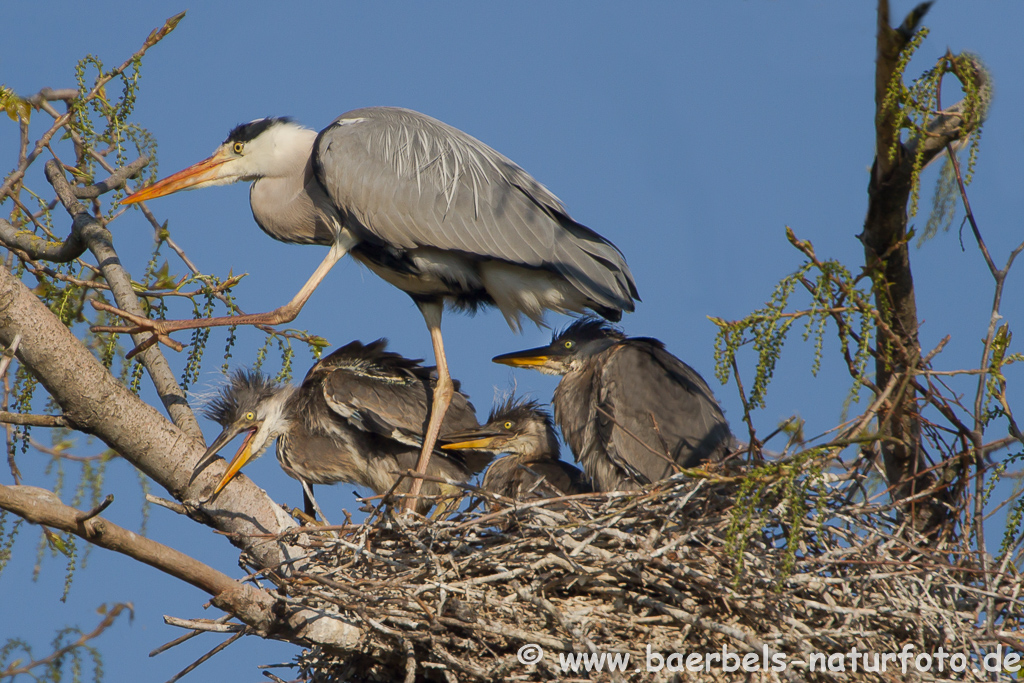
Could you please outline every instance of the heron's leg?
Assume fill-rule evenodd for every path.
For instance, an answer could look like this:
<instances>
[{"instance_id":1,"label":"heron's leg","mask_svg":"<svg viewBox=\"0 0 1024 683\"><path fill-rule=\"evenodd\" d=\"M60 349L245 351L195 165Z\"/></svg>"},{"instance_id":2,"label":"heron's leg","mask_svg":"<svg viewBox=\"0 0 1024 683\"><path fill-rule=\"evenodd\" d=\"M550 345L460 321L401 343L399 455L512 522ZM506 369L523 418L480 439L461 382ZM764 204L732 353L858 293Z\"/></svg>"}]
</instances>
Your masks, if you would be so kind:
<instances>
[{"instance_id":1,"label":"heron's leg","mask_svg":"<svg viewBox=\"0 0 1024 683\"><path fill-rule=\"evenodd\" d=\"M434 350L438 379L434 390L429 422L424 438L423 445L416 469L417 474L426 474L431 455L437 439L443 419L454 393L454 386L448 370L440 326L443 310L443 302L417 302L429 329ZM404 510L413 510L423 482L422 478L414 478L408 495L403 504Z\"/></svg>"},{"instance_id":2,"label":"heron's leg","mask_svg":"<svg viewBox=\"0 0 1024 683\"><path fill-rule=\"evenodd\" d=\"M323 513L320 507L313 496L312 490L312 486L303 480L299 479L304 491L304 501L306 509L306 513L313 516L309 510L310 504L317 515L318 514L321 521L324 525L330 526L330 524Z\"/></svg>"},{"instance_id":3,"label":"heron's leg","mask_svg":"<svg viewBox=\"0 0 1024 683\"><path fill-rule=\"evenodd\" d=\"M317 505L312 496L312 485L308 486L308 493L305 486L303 486L304 512L315 519Z\"/></svg>"},{"instance_id":4,"label":"heron's leg","mask_svg":"<svg viewBox=\"0 0 1024 683\"><path fill-rule=\"evenodd\" d=\"M274 325L289 322L295 319L311 295L337 262L346 255L351 247L358 243L358 239L344 232L331 247L327 255L306 283L290 302L284 306L266 313L188 320L157 321L141 318L104 304L95 307L114 313L135 325L129 327L97 326L92 331L101 332L114 332L135 334L149 332L154 333L154 337L139 346L139 350L153 344L159 337L174 331L220 326L250 325Z\"/></svg>"}]
</instances>

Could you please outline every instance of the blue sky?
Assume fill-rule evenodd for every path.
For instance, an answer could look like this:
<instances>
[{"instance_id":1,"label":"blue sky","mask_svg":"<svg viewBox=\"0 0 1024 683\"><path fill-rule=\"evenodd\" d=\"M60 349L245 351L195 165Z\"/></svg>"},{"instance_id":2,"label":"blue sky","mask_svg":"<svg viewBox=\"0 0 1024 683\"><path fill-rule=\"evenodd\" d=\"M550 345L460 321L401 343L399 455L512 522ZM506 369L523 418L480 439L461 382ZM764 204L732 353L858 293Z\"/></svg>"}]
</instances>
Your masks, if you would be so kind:
<instances>
[{"instance_id":1,"label":"blue sky","mask_svg":"<svg viewBox=\"0 0 1024 683\"><path fill-rule=\"evenodd\" d=\"M136 117L159 141L161 176L208 156L235 124L268 115L289 115L308 127L320 129L343 111L374 104L415 108L465 130L512 158L561 198L574 217L619 245L632 268L643 302L622 323L629 334L657 337L710 381L738 433L742 413L735 386L713 382L713 316L735 320L765 302L775 282L802 262L783 236L787 225L824 255L858 269L864 254L855 236L862 228L873 145L874 12L871 3L800 2L628 3L280 3L202 3L145 60ZM151 660L144 654L181 633L162 624L161 615L203 617L201 593L114 554L96 550L61 604L63 561L47 560L38 583L30 584L34 534L24 530L0 585L3 613L23 615L0 625L0 640L23 635L43 652L55 629L71 623L90 629L100 618L91 611L102 602L133 601L138 612L95 643L106 655L107 680L166 680L219 640L204 636ZM933 31L909 69L918 74L948 48L979 53L992 71L996 92L970 197L990 250L999 265L1021 238L1024 86L1020 41L1024 4L1005 0L938 3L925 22ZM4 3L4 39L0 44L0 82L27 96L44 86L72 87L74 62L91 52L113 66L131 54L151 30L185 7L172 4L9 2ZM267 310L289 300L324 256L321 248L277 244L259 230L250 216L246 186L182 193L149 204L203 271L251 273L236 293L245 311ZM935 364L943 370L977 365L991 301L992 282L967 230L962 251L954 231L912 252L924 346L929 349L948 333L953 339ZM409 299L347 259L337 266L294 324L341 344L387 336L398 353L431 359L430 343L422 319ZM476 316L447 315L443 326L451 367L484 418L493 397L516 381L520 391L548 401L554 379L491 364L495 354L546 343L550 332L531 328L516 336L493 310ZM796 336L775 375L768 408L755 416L763 434L794 412L808 420L808 435L835 425L848 384L844 369L831 362L811 378L809 351ZM226 541L159 508L151 512L150 536L238 576L235 551ZM248 639L220 654L193 677L233 681L264 680L254 665L289 660L294 647ZM139 524L138 481L125 463L114 463L104 488L118 497L105 515L133 529ZM153 234L136 211L113 224L116 245L129 270L142 274ZM245 470L277 499L298 503L299 489L270 455ZM1019 269L1008 279L1002 314L1014 326L1024 316ZM337 486L319 498L328 509L356 509L349 486ZM0 119L0 161L12 166L18 131ZM263 334L243 332L232 362L250 363ZM29 454L18 460L30 484L51 485ZM220 358L210 355L200 387L215 386ZM300 350L295 373L301 376L311 362ZM898 2L892 14L900 21L913 3ZM223 346L224 331L212 336L211 354ZM81 455L101 449L82 440ZM953 384L970 395L975 383ZM567 319L549 316L555 328Z\"/></svg>"}]
</instances>

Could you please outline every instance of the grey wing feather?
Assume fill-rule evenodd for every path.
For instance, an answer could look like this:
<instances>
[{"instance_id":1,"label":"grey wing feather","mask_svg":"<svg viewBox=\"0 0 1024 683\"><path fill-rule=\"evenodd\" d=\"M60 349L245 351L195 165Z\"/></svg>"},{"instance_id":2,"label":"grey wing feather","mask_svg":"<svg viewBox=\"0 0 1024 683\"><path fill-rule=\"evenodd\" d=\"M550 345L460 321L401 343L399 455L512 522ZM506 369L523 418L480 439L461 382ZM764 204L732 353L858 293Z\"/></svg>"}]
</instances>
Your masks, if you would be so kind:
<instances>
[{"instance_id":1,"label":"grey wing feather","mask_svg":"<svg viewBox=\"0 0 1024 683\"><path fill-rule=\"evenodd\" d=\"M615 490L636 488L636 484L649 483L646 477L628 461L616 446L614 440L617 422L615 392L617 388L605 375L602 366L606 363L602 360L585 365L579 373L571 373L563 378L556 389L554 397L555 418L577 461L581 464L597 490Z\"/></svg>"},{"instance_id":2,"label":"grey wing feather","mask_svg":"<svg viewBox=\"0 0 1024 683\"><path fill-rule=\"evenodd\" d=\"M645 472L651 468L643 467L653 454L647 453L643 445L631 437L623 438L626 434L623 427L636 435L635 426L620 405L615 394L617 388L613 381L608 387L602 386L598 393L599 399L594 420L595 440L609 462L620 471L619 477L625 480L630 480L640 485L647 485L658 478L653 479ZM625 486L623 481L613 487L609 481L602 481L603 488L611 489ZM610 470L603 468L600 477L604 480L610 476ZM622 406L628 406L628 401L622 400ZM645 452L638 455L637 446ZM649 436L644 433L641 438Z\"/></svg>"},{"instance_id":3,"label":"grey wing feather","mask_svg":"<svg viewBox=\"0 0 1024 683\"><path fill-rule=\"evenodd\" d=\"M415 377L399 381L370 376L343 369L333 371L325 380L323 387L325 399L332 410L361 430L381 435L411 446L420 446L428 423L431 399L425 382ZM471 429L478 427L473 408L464 394L456 392L442 423L441 432Z\"/></svg>"},{"instance_id":4,"label":"grey wing feather","mask_svg":"<svg viewBox=\"0 0 1024 683\"><path fill-rule=\"evenodd\" d=\"M474 138L439 121L410 110L376 107L347 112L319 134L315 147L318 177L350 228L366 231L378 240L401 248L434 247L558 272L596 302L632 312L637 290L622 254L613 244L570 218L559 200L518 165Z\"/></svg>"},{"instance_id":5,"label":"grey wing feather","mask_svg":"<svg viewBox=\"0 0 1024 683\"><path fill-rule=\"evenodd\" d=\"M524 465L530 470L545 479L546 483L558 491L565 495L590 492L591 488L584 480L581 471L570 464L557 460L532 462ZM526 488L530 488L539 477L531 476L525 478Z\"/></svg>"},{"instance_id":6,"label":"grey wing feather","mask_svg":"<svg viewBox=\"0 0 1024 683\"><path fill-rule=\"evenodd\" d=\"M609 456L628 463L652 482L673 474L673 469L666 457L684 467L689 467L715 456L727 447L731 437L726 420L709 387L696 371L652 341L635 337L616 347L602 371L601 384L602 406L613 418L606 427L610 430L608 445Z\"/></svg>"}]
</instances>

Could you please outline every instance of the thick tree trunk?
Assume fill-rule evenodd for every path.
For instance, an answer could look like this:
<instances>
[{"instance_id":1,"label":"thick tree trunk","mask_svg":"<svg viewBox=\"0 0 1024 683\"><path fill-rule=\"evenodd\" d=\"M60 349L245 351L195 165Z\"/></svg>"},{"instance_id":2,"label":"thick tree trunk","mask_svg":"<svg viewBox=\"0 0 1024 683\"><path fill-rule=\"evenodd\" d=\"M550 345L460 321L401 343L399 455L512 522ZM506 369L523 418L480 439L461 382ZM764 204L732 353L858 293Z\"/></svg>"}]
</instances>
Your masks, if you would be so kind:
<instances>
[{"instance_id":1,"label":"thick tree trunk","mask_svg":"<svg viewBox=\"0 0 1024 683\"><path fill-rule=\"evenodd\" d=\"M930 3L918 5L899 30L890 26L888 1L880 0L878 8L876 79L876 155L868 187L869 203L861 240L864 246L866 267L874 276L876 304L891 334L878 332L879 357L876 362L876 385L884 388L895 374L907 378L919 367L921 359L916 302L907 235L907 209L914 183L913 166L917 154L923 150L924 163L944 152L948 144L966 138L977 124L978 116L970 121L961 116L962 102L932 119L926 136L914 138L905 144L897 144L896 154L890 158L890 150L899 132L897 116L901 102L886 109L883 105L897 71L898 61ZM911 384L906 380L893 395L885 419L881 420L880 446L887 478L895 500L911 498L935 486L938 478L927 471L928 464L923 449L916 394ZM911 502L907 509L915 528L930 535L938 531L948 517L949 497L944 488ZM984 77L979 65L979 80Z\"/></svg>"}]
</instances>

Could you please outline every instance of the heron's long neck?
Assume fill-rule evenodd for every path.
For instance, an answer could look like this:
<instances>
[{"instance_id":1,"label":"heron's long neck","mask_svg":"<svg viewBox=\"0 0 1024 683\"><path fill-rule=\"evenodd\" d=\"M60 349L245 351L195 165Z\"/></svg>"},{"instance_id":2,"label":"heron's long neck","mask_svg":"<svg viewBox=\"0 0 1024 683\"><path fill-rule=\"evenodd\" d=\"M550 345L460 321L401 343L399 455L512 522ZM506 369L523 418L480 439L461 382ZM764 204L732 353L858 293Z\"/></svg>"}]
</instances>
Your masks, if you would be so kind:
<instances>
[{"instance_id":1,"label":"heron's long neck","mask_svg":"<svg viewBox=\"0 0 1024 683\"><path fill-rule=\"evenodd\" d=\"M251 185L250 202L254 217L261 228L274 239L291 243L331 245L334 241L335 209L315 178L312 168L311 153L316 134L314 131L300 130L294 133L301 138L276 154L274 172L258 179Z\"/></svg>"}]
</instances>

